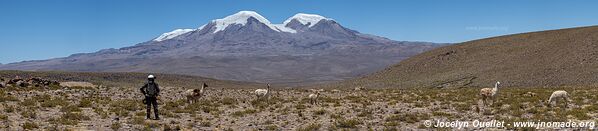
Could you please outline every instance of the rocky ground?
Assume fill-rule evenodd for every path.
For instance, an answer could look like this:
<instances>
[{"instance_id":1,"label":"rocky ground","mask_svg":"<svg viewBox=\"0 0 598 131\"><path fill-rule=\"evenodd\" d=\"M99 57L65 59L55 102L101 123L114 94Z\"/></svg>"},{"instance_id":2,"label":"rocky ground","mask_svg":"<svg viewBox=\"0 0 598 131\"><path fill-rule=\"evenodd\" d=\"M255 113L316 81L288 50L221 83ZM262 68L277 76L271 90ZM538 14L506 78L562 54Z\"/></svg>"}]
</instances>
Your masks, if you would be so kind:
<instances>
[{"instance_id":1,"label":"rocky ground","mask_svg":"<svg viewBox=\"0 0 598 131\"><path fill-rule=\"evenodd\" d=\"M318 104L310 104L308 96L313 91L302 89L272 89L270 99L258 99L252 93L254 89L234 89L206 88L207 95L194 104L187 104L183 95L185 89L178 87L163 87L159 103L162 120L145 120L145 107L141 101L142 97L137 87L105 87L101 86L89 87L55 87L24 88L16 87L0 88L0 130L56 130L80 129L101 130L162 130L175 129L186 130L345 130L368 130L419 130L432 129L424 126L425 120L440 120L444 121L455 120L470 121L475 120L488 121L493 120L510 121L596 121L598 117L597 95L598 89L574 87L560 88L501 88L500 93L493 105L484 107L478 99L479 88L443 89L382 89L355 91L351 90L325 90L319 98ZM551 108L539 101L547 99L552 91L561 89L567 90L571 95L571 102L567 105L561 103ZM516 129L511 127L497 129Z\"/></svg>"}]
</instances>

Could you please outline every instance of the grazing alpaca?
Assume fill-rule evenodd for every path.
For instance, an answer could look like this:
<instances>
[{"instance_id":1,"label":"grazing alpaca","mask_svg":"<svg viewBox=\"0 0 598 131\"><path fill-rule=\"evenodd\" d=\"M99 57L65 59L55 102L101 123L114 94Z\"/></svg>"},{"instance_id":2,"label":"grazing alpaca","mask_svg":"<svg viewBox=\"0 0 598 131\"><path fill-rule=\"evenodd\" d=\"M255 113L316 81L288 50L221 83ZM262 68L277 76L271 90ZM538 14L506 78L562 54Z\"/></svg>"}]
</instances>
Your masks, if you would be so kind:
<instances>
[{"instance_id":1,"label":"grazing alpaca","mask_svg":"<svg viewBox=\"0 0 598 131\"><path fill-rule=\"evenodd\" d=\"M341 91L337 89L333 89L332 91L331 89L331 92L336 93L342 92Z\"/></svg>"},{"instance_id":2,"label":"grazing alpaca","mask_svg":"<svg viewBox=\"0 0 598 131\"><path fill-rule=\"evenodd\" d=\"M494 88L484 88L480 90L480 95L482 98L483 104L486 105L487 100L491 98L492 99L492 103L490 104L493 104L496 96L498 93L498 88L500 84L501 83L497 81L495 84Z\"/></svg>"},{"instance_id":3,"label":"grazing alpaca","mask_svg":"<svg viewBox=\"0 0 598 131\"><path fill-rule=\"evenodd\" d=\"M356 88L355 86L354 91L361 91L367 89L365 87L359 86L357 87Z\"/></svg>"},{"instance_id":4,"label":"grazing alpaca","mask_svg":"<svg viewBox=\"0 0 598 131\"><path fill-rule=\"evenodd\" d=\"M205 91L204 90L204 89L209 86L208 85L204 83L203 84L201 88L202 89L190 89L185 92L186 98L187 98L187 102L190 104L195 103L197 100L203 96Z\"/></svg>"},{"instance_id":5,"label":"grazing alpaca","mask_svg":"<svg viewBox=\"0 0 598 131\"><path fill-rule=\"evenodd\" d=\"M268 82L267 87L267 89L258 89L254 91L256 92L254 92L256 95L258 99L263 97L267 97L269 94L270 85Z\"/></svg>"},{"instance_id":6,"label":"grazing alpaca","mask_svg":"<svg viewBox=\"0 0 598 131\"><path fill-rule=\"evenodd\" d=\"M547 102L548 102L549 105L552 105L553 101L555 103L557 103L558 98L559 99L563 99L561 100L565 101L565 106L569 105L568 104L568 100L569 102L570 100L568 97L568 95L566 91L562 90L557 90L559 91L554 91L550 97Z\"/></svg>"},{"instance_id":7,"label":"grazing alpaca","mask_svg":"<svg viewBox=\"0 0 598 131\"><path fill-rule=\"evenodd\" d=\"M308 97L310 101L311 104L317 104L317 100L320 94L320 91L315 91L315 93L310 94Z\"/></svg>"}]
</instances>

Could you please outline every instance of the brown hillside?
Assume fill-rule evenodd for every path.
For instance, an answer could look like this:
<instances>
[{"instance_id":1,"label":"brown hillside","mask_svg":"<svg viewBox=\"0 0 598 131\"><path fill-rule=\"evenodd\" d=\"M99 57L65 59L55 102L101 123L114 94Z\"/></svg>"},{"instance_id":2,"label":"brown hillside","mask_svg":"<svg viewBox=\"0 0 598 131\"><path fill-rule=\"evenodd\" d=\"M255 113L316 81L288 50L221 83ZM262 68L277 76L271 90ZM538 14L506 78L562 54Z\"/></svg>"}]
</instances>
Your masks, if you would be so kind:
<instances>
[{"instance_id":1,"label":"brown hillside","mask_svg":"<svg viewBox=\"0 0 598 131\"><path fill-rule=\"evenodd\" d=\"M504 86L521 87L571 86L588 85L598 85L598 26L554 30L510 35L476 40L452 45L439 48L414 56L384 70L365 77L345 82L341 86L349 85L354 86L403 88L404 87L490 87L495 81L501 81Z\"/></svg>"}]
</instances>

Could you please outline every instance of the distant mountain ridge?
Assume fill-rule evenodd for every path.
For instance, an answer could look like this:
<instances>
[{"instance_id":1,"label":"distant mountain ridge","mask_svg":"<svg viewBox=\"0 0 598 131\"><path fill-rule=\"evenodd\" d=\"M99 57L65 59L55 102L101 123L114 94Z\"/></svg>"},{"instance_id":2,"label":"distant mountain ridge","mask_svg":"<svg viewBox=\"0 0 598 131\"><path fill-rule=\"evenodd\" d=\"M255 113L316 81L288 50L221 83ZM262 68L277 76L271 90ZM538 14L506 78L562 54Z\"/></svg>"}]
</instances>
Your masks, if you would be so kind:
<instances>
[{"instance_id":1,"label":"distant mountain ridge","mask_svg":"<svg viewBox=\"0 0 598 131\"><path fill-rule=\"evenodd\" d=\"M342 26L332 19L318 15L299 13L279 24L273 24L264 17L253 11L241 11L224 18L214 20L196 29L178 29L163 34L152 40L119 49L106 49L91 53L74 54L68 57L45 60L19 62L1 65L0 69L33 70L53 70L107 72L155 72L203 76L228 80L298 84L304 84L342 80L370 73L418 53L443 45L425 42L417 42L395 41L381 37L360 33Z\"/></svg>"}]
</instances>

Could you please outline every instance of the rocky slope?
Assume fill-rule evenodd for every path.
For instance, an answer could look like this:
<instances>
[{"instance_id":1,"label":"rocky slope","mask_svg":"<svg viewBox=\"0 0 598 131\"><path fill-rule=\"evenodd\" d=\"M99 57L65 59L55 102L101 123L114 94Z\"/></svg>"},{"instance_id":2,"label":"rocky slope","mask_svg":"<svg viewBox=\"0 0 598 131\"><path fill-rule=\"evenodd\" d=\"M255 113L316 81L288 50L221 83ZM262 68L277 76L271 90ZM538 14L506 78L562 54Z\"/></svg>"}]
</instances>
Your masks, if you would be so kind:
<instances>
[{"instance_id":1,"label":"rocky slope","mask_svg":"<svg viewBox=\"0 0 598 131\"><path fill-rule=\"evenodd\" d=\"M6 81L19 77L24 80L31 78L40 78L46 80L57 81L62 83L67 82L88 82L98 86L109 87L124 87L131 88L129 87L138 88L146 82L148 73L140 73L124 72L120 73L108 72L72 72L50 71L39 71L35 72L31 71L0 71L0 82L7 83ZM232 81L220 80L209 78L194 76L167 74L161 74L151 73L158 78L157 81L162 86L173 86L191 88L198 88L205 83L215 88L252 88L265 86L265 84L246 82Z\"/></svg>"},{"instance_id":2,"label":"rocky slope","mask_svg":"<svg viewBox=\"0 0 598 131\"><path fill-rule=\"evenodd\" d=\"M376 71L411 56L442 45L423 42L403 42L361 33L344 27L332 19L317 15L300 13L290 18L281 24L273 24L261 15L251 11L242 11L224 18L214 20L196 29L178 29L161 35L153 40L118 49L106 49L91 53L75 54L68 57L45 60L27 61L0 65L0 70L55 70L78 71L107 72L155 72L194 75L230 80L295 84L314 83L347 79Z\"/></svg>"},{"instance_id":3,"label":"rocky slope","mask_svg":"<svg viewBox=\"0 0 598 131\"><path fill-rule=\"evenodd\" d=\"M526 33L503 36L477 40L456 44L439 48L414 56L384 70L368 76L346 82L337 86L359 85L372 87L490 87L496 81L501 81L504 86L517 87L577 86L595 86L598 81L598 39L598 26L585 27L555 30Z\"/></svg>"}]
</instances>

